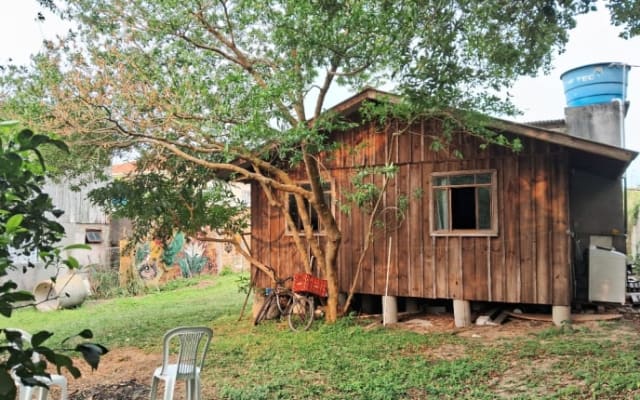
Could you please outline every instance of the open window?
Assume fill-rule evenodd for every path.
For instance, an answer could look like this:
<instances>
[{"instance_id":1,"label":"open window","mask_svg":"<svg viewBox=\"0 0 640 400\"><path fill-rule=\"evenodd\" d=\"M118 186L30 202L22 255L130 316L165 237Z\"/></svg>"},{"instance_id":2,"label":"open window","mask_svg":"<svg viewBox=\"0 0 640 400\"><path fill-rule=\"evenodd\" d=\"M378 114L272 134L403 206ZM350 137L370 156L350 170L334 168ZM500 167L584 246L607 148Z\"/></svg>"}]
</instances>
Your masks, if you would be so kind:
<instances>
[{"instance_id":1,"label":"open window","mask_svg":"<svg viewBox=\"0 0 640 400\"><path fill-rule=\"evenodd\" d=\"M498 234L497 208L497 193L496 170L483 170L481 171L461 171L441 173L433 173L431 177L431 234L435 236L494 236Z\"/></svg>"},{"instance_id":2,"label":"open window","mask_svg":"<svg viewBox=\"0 0 640 400\"><path fill-rule=\"evenodd\" d=\"M299 233L303 232L303 223L296 202L294 194L288 194L288 211L292 218L298 232ZM317 213L311 206L309 202L305 199L304 201L305 207L309 216L314 234L322 234L324 230L321 224ZM332 186L330 182L324 181L322 185L325 203L331 207L332 201ZM304 183L299 186L306 190L311 190L311 185L308 183ZM287 227L287 233L291 234L289 227Z\"/></svg>"}]
</instances>

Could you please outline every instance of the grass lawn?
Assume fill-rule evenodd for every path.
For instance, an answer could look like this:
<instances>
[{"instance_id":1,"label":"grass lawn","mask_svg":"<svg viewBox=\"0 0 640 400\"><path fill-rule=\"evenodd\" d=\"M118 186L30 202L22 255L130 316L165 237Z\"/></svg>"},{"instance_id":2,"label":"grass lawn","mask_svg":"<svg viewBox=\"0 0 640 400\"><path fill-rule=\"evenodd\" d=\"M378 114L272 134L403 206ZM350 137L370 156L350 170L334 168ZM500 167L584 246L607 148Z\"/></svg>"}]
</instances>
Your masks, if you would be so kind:
<instances>
[{"instance_id":1,"label":"grass lawn","mask_svg":"<svg viewBox=\"0 0 640 400\"><path fill-rule=\"evenodd\" d=\"M44 313L33 310L18 310L11 319L2 319L2 326L18 326L33 332L44 329L56 332L48 344L55 347L55 342L84 328L92 329L98 341L108 347L137 347L149 352L159 352L163 332L178 325L204 325L213 327L215 334L203 375L205 390L220 399L552 399L640 399L640 337L637 324L627 321L610 322L559 328L552 327L523 334L482 340L474 331L488 328L472 328L461 335L459 330L419 333L404 329L372 326L370 320L344 318L332 326L316 322L310 332L291 333L285 323L269 322L254 327L250 318L238 319L245 295L238 291L238 275L214 277L204 278L192 286L135 297L85 303L78 309Z\"/></svg>"}]
</instances>

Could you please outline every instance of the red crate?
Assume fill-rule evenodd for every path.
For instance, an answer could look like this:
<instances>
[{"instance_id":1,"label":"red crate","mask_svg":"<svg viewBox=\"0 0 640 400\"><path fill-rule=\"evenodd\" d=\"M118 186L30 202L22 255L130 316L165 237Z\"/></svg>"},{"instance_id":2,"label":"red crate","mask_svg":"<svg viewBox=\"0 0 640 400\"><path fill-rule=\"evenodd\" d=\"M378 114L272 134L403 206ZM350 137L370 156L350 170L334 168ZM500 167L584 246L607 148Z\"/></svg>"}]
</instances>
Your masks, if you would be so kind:
<instances>
[{"instance_id":1,"label":"red crate","mask_svg":"<svg viewBox=\"0 0 640 400\"><path fill-rule=\"evenodd\" d=\"M306 273L295 273L293 280L293 292L307 292L322 297L327 297L327 281Z\"/></svg>"}]
</instances>

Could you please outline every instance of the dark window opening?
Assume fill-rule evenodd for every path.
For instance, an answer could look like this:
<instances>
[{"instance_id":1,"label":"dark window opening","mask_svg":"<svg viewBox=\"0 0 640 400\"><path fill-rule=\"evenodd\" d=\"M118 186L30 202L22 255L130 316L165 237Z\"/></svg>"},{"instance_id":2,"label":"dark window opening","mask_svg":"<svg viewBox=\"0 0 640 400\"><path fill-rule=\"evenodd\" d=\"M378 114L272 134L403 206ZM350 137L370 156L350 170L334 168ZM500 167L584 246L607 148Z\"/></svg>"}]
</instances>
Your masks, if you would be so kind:
<instances>
[{"instance_id":1,"label":"dark window opening","mask_svg":"<svg viewBox=\"0 0 640 400\"><path fill-rule=\"evenodd\" d=\"M463 188L457 188L451 189L451 205L452 229L477 229L476 222L475 195L476 189L472 187L467 187Z\"/></svg>"},{"instance_id":2,"label":"dark window opening","mask_svg":"<svg viewBox=\"0 0 640 400\"><path fill-rule=\"evenodd\" d=\"M288 210L296 228L300 233L304 228L302 219L298 209L296 200L294 195L290 193L288 200ZM311 227L314 233L321 233L323 229L321 226L319 217L316 211L311 206L308 200L304 199L303 201L305 209L309 217ZM331 184L327 182L323 182L324 199L327 205L331 206L332 197L331 192ZM299 186L306 190L311 190L311 185L306 183Z\"/></svg>"},{"instance_id":3,"label":"dark window opening","mask_svg":"<svg viewBox=\"0 0 640 400\"><path fill-rule=\"evenodd\" d=\"M102 231L100 230L86 230L85 233L85 244L89 244L102 243L103 241L102 235Z\"/></svg>"},{"instance_id":4,"label":"dark window opening","mask_svg":"<svg viewBox=\"0 0 640 400\"><path fill-rule=\"evenodd\" d=\"M497 235L497 206L495 202L496 194L495 171L474 172L437 173L432 176L431 195L432 234L439 235L464 235L468 236L481 235Z\"/></svg>"}]
</instances>

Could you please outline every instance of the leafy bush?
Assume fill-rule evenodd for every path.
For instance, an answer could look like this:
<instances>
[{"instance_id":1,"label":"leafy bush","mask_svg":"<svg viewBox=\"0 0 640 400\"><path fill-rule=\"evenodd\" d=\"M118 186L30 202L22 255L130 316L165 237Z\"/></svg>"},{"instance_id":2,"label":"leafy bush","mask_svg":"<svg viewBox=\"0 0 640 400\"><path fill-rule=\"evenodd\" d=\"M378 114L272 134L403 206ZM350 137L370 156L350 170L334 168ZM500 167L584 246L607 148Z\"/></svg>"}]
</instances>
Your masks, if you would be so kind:
<instances>
[{"instance_id":1,"label":"leafy bush","mask_svg":"<svg viewBox=\"0 0 640 400\"><path fill-rule=\"evenodd\" d=\"M235 274L235 273L231 267L232 266L226 265L225 265L219 273L219 276L224 276L231 275Z\"/></svg>"},{"instance_id":2,"label":"leafy bush","mask_svg":"<svg viewBox=\"0 0 640 400\"><path fill-rule=\"evenodd\" d=\"M236 278L236 282L238 286L238 291L242 293L248 294L249 292L250 287L251 283L250 276L247 274L239 274L237 280Z\"/></svg>"},{"instance_id":3,"label":"leafy bush","mask_svg":"<svg viewBox=\"0 0 640 400\"><path fill-rule=\"evenodd\" d=\"M7 270L14 267L13 255L26 256L36 254L45 266L61 263L72 269L80 266L73 256L63 260L60 248L56 245L65 233L62 225L49 218L49 214L59 217L64 212L53 206L50 196L40 190L45 181L45 164L40 148L45 145L52 145L62 150L68 150L64 143L25 129L15 133L16 122L0 122L0 278L7 276ZM21 334L11 330L0 329L6 341L5 345L0 345L0 400L14 400L17 392L12 375L18 376L23 384L30 385L43 384L32 377L46 375L46 362L31 362L31 355L35 352L40 353L59 370L64 367L75 377L80 377L80 371L73 364L71 358L43 345L54 334L46 331L35 332L30 343L22 343ZM0 285L0 314L7 318L11 317L16 302L33 300L33 294L18 290L15 282L9 280ZM80 343L75 348L65 349L61 351L80 351L93 368L97 366L101 355L108 351L100 345ZM91 331L85 330L66 339L62 343L74 336L89 339L94 336ZM35 267L30 262L27 267Z\"/></svg>"},{"instance_id":4,"label":"leafy bush","mask_svg":"<svg viewBox=\"0 0 640 400\"><path fill-rule=\"evenodd\" d=\"M128 281L126 287L121 287L120 282L119 271L114 269L106 268L98 266L94 266L90 268L90 278L94 297L100 299L105 299L117 297L135 296L143 294L147 292L147 289L143 283L138 279L132 279Z\"/></svg>"}]
</instances>

